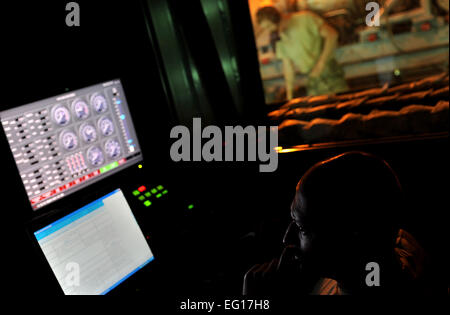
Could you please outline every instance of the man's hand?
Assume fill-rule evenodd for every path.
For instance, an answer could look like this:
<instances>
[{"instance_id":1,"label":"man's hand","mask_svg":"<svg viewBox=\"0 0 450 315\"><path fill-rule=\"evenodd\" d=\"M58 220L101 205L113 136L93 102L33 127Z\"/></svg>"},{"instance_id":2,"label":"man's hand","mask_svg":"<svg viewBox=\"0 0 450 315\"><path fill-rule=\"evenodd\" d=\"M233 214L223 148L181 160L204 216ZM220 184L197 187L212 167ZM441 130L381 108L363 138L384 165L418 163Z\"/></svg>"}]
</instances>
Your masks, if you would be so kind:
<instances>
[{"instance_id":1,"label":"man's hand","mask_svg":"<svg viewBox=\"0 0 450 315\"><path fill-rule=\"evenodd\" d=\"M244 276L243 293L245 295L261 296L262 295L270 295L274 292L275 281L278 263L278 259L274 259L271 261L266 263L254 265Z\"/></svg>"},{"instance_id":2,"label":"man's hand","mask_svg":"<svg viewBox=\"0 0 450 315\"><path fill-rule=\"evenodd\" d=\"M313 68L309 74L309 77L314 78L316 78L320 76L324 69L324 62L321 61L323 60L319 60Z\"/></svg>"},{"instance_id":3,"label":"man's hand","mask_svg":"<svg viewBox=\"0 0 450 315\"><path fill-rule=\"evenodd\" d=\"M327 23L323 23L320 29L320 34L324 41L323 49L315 65L309 74L309 77L316 78L320 76L324 69L326 64L332 55L334 51L337 46L338 38L338 34L336 30Z\"/></svg>"},{"instance_id":4,"label":"man's hand","mask_svg":"<svg viewBox=\"0 0 450 315\"><path fill-rule=\"evenodd\" d=\"M243 295L264 296L288 296L292 295L296 296L300 294L306 294L310 292L312 288L311 283L310 274L306 274L303 269L301 255L299 248L294 246L286 246L283 251L279 259L273 259L272 261L262 264L258 264L254 266L244 276Z\"/></svg>"}]
</instances>

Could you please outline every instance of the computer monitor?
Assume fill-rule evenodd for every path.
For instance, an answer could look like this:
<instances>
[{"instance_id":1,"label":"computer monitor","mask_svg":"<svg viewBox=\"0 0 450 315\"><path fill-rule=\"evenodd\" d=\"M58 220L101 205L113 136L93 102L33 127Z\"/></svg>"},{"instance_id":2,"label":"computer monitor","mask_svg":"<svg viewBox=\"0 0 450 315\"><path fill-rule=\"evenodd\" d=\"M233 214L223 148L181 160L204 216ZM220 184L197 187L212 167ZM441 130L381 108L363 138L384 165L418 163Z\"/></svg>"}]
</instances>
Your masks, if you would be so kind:
<instances>
[{"instance_id":1,"label":"computer monitor","mask_svg":"<svg viewBox=\"0 0 450 315\"><path fill-rule=\"evenodd\" d=\"M142 160L141 152L120 79L116 79L77 90L0 112L0 119L33 210L40 208L77 191L124 168Z\"/></svg>"},{"instance_id":2,"label":"computer monitor","mask_svg":"<svg viewBox=\"0 0 450 315\"><path fill-rule=\"evenodd\" d=\"M155 258L121 190L118 189L110 193L34 232L35 237L59 284L66 295L99 295L106 294Z\"/></svg>"}]
</instances>

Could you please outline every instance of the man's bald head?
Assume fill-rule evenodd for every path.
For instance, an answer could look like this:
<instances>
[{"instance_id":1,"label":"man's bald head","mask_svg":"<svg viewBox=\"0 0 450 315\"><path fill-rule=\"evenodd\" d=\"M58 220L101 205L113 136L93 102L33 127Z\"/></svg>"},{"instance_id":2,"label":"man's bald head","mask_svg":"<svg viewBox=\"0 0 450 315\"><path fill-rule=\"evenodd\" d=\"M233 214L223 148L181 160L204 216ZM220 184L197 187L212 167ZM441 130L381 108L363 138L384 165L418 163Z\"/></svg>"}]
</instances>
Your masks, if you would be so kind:
<instances>
[{"instance_id":1,"label":"man's bald head","mask_svg":"<svg viewBox=\"0 0 450 315\"><path fill-rule=\"evenodd\" d=\"M297 185L296 193L291 208L292 218L309 229L333 231L339 230L343 233L370 233L392 226L392 223L397 221L397 216L401 202L401 187L396 175L387 162L373 155L361 152L348 152L316 164L306 172Z\"/></svg>"}]
</instances>

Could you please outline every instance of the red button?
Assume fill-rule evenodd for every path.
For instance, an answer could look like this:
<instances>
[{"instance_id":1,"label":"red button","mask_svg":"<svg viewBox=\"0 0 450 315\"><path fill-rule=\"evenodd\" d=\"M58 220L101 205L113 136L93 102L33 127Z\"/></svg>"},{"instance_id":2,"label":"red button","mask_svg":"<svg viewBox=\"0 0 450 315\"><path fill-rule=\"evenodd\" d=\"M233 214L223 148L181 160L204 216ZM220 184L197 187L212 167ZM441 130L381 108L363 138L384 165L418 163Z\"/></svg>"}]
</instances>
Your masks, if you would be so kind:
<instances>
[{"instance_id":1,"label":"red button","mask_svg":"<svg viewBox=\"0 0 450 315\"><path fill-rule=\"evenodd\" d=\"M146 187L144 186L140 186L138 189L139 192L142 192L146 190Z\"/></svg>"}]
</instances>

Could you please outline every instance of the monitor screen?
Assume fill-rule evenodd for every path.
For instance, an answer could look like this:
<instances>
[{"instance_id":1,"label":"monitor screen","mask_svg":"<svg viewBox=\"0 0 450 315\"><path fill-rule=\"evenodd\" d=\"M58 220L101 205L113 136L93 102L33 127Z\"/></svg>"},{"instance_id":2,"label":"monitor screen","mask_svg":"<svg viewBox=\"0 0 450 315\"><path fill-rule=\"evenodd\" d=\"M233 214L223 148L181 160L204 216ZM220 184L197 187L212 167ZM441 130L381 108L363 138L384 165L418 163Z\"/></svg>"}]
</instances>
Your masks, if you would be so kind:
<instances>
[{"instance_id":1,"label":"monitor screen","mask_svg":"<svg viewBox=\"0 0 450 315\"><path fill-rule=\"evenodd\" d=\"M67 295L90 295L105 294L117 286L155 258L154 257L138 224L121 190L118 189L35 232L34 235L63 291Z\"/></svg>"},{"instance_id":2,"label":"monitor screen","mask_svg":"<svg viewBox=\"0 0 450 315\"><path fill-rule=\"evenodd\" d=\"M124 92L120 80L113 80L63 94L0 112L0 119L33 210L37 209L87 186L141 160L141 152L128 108Z\"/></svg>"}]
</instances>

